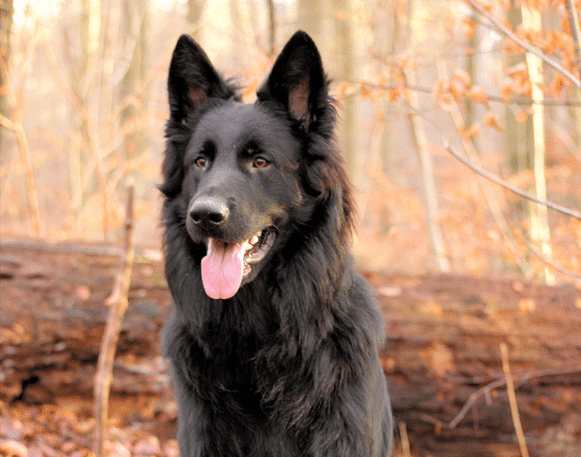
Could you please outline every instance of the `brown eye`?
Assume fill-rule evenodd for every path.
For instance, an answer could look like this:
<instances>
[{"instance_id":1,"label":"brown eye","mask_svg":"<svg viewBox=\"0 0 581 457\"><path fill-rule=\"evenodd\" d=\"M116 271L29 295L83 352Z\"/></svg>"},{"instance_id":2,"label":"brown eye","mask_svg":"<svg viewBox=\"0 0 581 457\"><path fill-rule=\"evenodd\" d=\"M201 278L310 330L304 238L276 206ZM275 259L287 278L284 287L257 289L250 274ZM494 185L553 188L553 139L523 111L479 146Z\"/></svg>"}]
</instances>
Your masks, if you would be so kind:
<instances>
[{"instance_id":1,"label":"brown eye","mask_svg":"<svg viewBox=\"0 0 581 457\"><path fill-rule=\"evenodd\" d=\"M198 157L195 161L194 163L196 167L201 168L205 168L206 166L206 159L202 157Z\"/></svg>"},{"instance_id":2,"label":"brown eye","mask_svg":"<svg viewBox=\"0 0 581 457\"><path fill-rule=\"evenodd\" d=\"M253 165L253 167L258 168L265 168L268 166L270 162L266 159L262 157L259 156L259 157L254 158Z\"/></svg>"}]
</instances>

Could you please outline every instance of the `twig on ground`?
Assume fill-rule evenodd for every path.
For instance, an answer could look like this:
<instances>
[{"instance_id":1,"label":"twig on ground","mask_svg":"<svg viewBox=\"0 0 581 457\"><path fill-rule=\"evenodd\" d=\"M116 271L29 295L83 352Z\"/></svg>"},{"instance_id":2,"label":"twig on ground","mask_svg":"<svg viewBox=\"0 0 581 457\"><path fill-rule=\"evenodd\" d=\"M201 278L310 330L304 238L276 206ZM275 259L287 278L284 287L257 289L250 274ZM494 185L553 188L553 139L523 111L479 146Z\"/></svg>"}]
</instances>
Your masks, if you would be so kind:
<instances>
[{"instance_id":1,"label":"twig on ground","mask_svg":"<svg viewBox=\"0 0 581 457\"><path fill-rule=\"evenodd\" d=\"M110 308L106 326L101 345L97 369L95 377L94 394L94 405L96 421L95 448L96 457L106 456L105 447L107 436L108 406L114 359L124 315L128 305L128 298L135 248L133 210L133 199L134 187L132 183L128 190L125 225L125 237L120 270L115 279L115 283L111 294L107 299L106 303Z\"/></svg>"},{"instance_id":2,"label":"twig on ground","mask_svg":"<svg viewBox=\"0 0 581 457\"><path fill-rule=\"evenodd\" d=\"M450 429L454 429L465 416L478 399L483 396L488 400L492 391L505 385L507 381L507 377L503 377L494 381L493 381L479 389L470 396L459 412L446 426ZM532 371L510 376L511 379L521 385L530 380L541 377L569 374L581 373L581 364L573 366L548 369L538 370Z\"/></svg>"},{"instance_id":3,"label":"twig on ground","mask_svg":"<svg viewBox=\"0 0 581 457\"><path fill-rule=\"evenodd\" d=\"M509 402L512 418L522 457L529 457L529 455L523 430L520 418L514 385L513 378L511 374L508 353L508 348L505 342L500 344L500 349L504 374L505 374L506 384Z\"/></svg>"},{"instance_id":4,"label":"twig on ground","mask_svg":"<svg viewBox=\"0 0 581 457\"><path fill-rule=\"evenodd\" d=\"M399 421L399 428L401 441L402 445L402 449L404 457L411 457L410 447L409 442L406 425L405 422L401 421L400 423Z\"/></svg>"}]
</instances>

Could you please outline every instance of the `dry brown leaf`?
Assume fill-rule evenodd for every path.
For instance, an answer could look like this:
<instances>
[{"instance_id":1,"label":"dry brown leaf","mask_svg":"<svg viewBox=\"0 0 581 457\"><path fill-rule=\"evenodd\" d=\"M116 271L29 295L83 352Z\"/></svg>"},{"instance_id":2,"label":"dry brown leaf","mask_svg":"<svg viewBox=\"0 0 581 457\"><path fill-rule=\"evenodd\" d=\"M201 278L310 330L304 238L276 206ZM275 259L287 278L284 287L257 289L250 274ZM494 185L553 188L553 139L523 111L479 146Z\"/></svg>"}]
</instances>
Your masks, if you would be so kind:
<instances>
[{"instance_id":1,"label":"dry brown leaf","mask_svg":"<svg viewBox=\"0 0 581 457\"><path fill-rule=\"evenodd\" d=\"M17 441L13 440L6 440L4 441L0 441L0 451L2 456L11 457L28 457L28 448L23 444Z\"/></svg>"},{"instance_id":2,"label":"dry brown leaf","mask_svg":"<svg viewBox=\"0 0 581 457\"><path fill-rule=\"evenodd\" d=\"M536 309L536 304L534 299L530 298L524 298L519 301L519 310L524 314L532 312Z\"/></svg>"},{"instance_id":3,"label":"dry brown leaf","mask_svg":"<svg viewBox=\"0 0 581 457\"><path fill-rule=\"evenodd\" d=\"M498 119L496 115L492 113L486 113L483 119L484 124L486 127L494 129L500 132L504 131L498 121Z\"/></svg>"},{"instance_id":4,"label":"dry brown leaf","mask_svg":"<svg viewBox=\"0 0 581 457\"><path fill-rule=\"evenodd\" d=\"M465 35L467 39L469 39L473 36L476 29L476 24L474 20L470 19L463 19L461 22L461 29L462 31Z\"/></svg>"},{"instance_id":5,"label":"dry brown leaf","mask_svg":"<svg viewBox=\"0 0 581 457\"><path fill-rule=\"evenodd\" d=\"M481 104L488 105L489 102L488 97L483 89L479 85L474 85L466 92L465 96L469 99Z\"/></svg>"},{"instance_id":6,"label":"dry brown leaf","mask_svg":"<svg viewBox=\"0 0 581 457\"><path fill-rule=\"evenodd\" d=\"M471 80L470 74L465 69L459 68L455 68L452 72L452 81L457 81L467 87L470 87L472 83Z\"/></svg>"},{"instance_id":7,"label":"dry brown leaf","mask_svg":"<svg viewBox=\"0 0 581 457\"><path fill-rule=\"evenodd\" d=\"M474 122L469 128L465 129L461 129L459 133L465 138L468 139L475 135L480 136L482 135L482 131L481 126L479 122Z\"/></svg>"},{"instance_id":8,"label":"dry brown leaf","mask_svg":"<svg viewBox=\"0 0 581 457\"><path fill-rule=\"evenodd\" d=\"M562 73L558 72L555 75L549 86L550 95L554 97L558 97L562 95L562 91L566 88L570 86L570 82Z\"/></svg>"},{"instance_id":9,"label":"dry brown leaf","mask_svg":"<svg viewBox=\"0 0 581 457\"><path fill-rule=\"evenodd\" d=\"M516 116L516 120L520 123L524 123L527 121L528 117L528 115L526 111L525 110L520 110L517 114Z\"/></svg>"}]
</instances>

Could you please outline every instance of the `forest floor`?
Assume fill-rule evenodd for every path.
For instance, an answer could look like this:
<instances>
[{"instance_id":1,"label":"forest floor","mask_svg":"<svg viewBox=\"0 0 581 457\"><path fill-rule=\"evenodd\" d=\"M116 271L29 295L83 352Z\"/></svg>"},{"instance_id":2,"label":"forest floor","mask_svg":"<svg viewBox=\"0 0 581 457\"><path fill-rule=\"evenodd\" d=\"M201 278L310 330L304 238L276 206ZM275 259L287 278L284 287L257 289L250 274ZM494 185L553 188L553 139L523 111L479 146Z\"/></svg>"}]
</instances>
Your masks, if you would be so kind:
<instances>
[{"instance_id":1,"label":"forest floor","mask_svg":"<svg viewBox=\"0 0 581 457\"><path fill-rule=\"evenodd\" d=\"M382 353L382 362L391 393L396 423L396 456L403 456L401 437L404 430L412 457L516 457L521 456L507 395L499 345L506 342L525 440L531 457L579 457L581 446L581 291L573 283L550 287L516 278L443 275L407 275L373 271L362 271L373 286L385 316L388 341ZM5 242L0 244L0 456L90 456L94 429L92 398L94 373L107 311L105 301L111 290L119 262L114 247L92 245L49 245ZM117 352L111 400L109 428L112 456L178 456L175 438L176 412L165 361L160 357L160 334L171 304L159 253L138 250L132 280L129 304Z\"/></svg>"}]
</instances>

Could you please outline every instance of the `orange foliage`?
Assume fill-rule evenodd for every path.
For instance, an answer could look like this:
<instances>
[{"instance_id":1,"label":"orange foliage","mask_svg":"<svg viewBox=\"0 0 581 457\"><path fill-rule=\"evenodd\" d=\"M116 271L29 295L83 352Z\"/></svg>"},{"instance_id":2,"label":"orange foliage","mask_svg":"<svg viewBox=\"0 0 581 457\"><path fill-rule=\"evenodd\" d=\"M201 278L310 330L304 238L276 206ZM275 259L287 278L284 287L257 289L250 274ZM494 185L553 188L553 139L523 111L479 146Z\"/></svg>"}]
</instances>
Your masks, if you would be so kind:
<instances>
[{"instance_id":1,"label":"orange foliage","mask_svg":"<svg viewBox=\"0 0 581 457\"><path fill-rule=\"evenodd\" d=\"M489 128L495 129L500 132L503 131L503 130L498 121L498 120L497 116L490 112L485 115L483 119L484 123L485 126Z\"/></svg>"},{"instance_id":2,"label":"orange foliage","mask_svg":"<svg viewBox=\"0 0 581 457\"><path fill-rule=\"evenodd\" d=\"M512 94L519 94L527 96L530 96L532 87L528 77L528 72L526 64L523 62L506 69L506 73L508 77L502 84L502 94L506 101L509 101Z\"/></svg>"},{"instance_id":3,"label":"orange foliage","mask_svg":"<svg viewBox=\"0 0 581 457\"><path fill-rule=\"evenodd\" d=\"M549 86L549 91L551 96L556 97L561 96L564 89L571 86L570 80L565 77L562 73L556 73Z\"/></svg>"},{"instance_id":4,"label":"orange foliage","mask_svg":"<svg viewBox=\"0 0 581 457\"><path fill-rule=\"evenodd\" d=\"M461 22L461 28L467 39L469 39L473 36L476 29L476 23L474 20L470 19L463 19Z\"/></svg>"},{"instance_id":5,"label":"orange foliage","mask_svg":"<svg viewBox=\"0 0 581 457\"><path fill-rule=\"evenodd\" d=\"M520 110L517 114L516 116L516 120L520 123L524 123L526 122L528 117L528 113L524 110Z\"/></svg>"},{"instance_id":6,"label":"orange foliage","mask_svg":"<svg viewBox=\"0 0 581 457\"><path fill-rule=\"evenodd\" d=\"M566 33L551 29L547 31L547 35L544 40L544 49L547 54L552 54L557 51L562 51L573 45L572 44L572 37Z\"/></svg>"},{"instance_id":7,"label":"orange foliage","mask_svg":"<svg viewBox=\"0 0 581 457\"><path fill-rule=\"evenodd\" d=\"M465 138L469 140L473 135L480 136L482 135L482 131L481 126L479 122L476 122L466 129L460 129L459 133Z\"/></svg>"},{"instance_id":8,"label":"orange foliage","mask_svg":"<svg viewBox=\"0 0 581 457\"><path fill-rule=\"evenodd\" d=\"M485 105L488 106L489 102L488 97L482 88L477 85L473 85L465 94L466 98Z\"/></svg>"}]
</instances>

